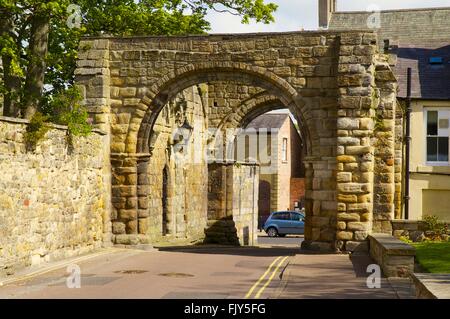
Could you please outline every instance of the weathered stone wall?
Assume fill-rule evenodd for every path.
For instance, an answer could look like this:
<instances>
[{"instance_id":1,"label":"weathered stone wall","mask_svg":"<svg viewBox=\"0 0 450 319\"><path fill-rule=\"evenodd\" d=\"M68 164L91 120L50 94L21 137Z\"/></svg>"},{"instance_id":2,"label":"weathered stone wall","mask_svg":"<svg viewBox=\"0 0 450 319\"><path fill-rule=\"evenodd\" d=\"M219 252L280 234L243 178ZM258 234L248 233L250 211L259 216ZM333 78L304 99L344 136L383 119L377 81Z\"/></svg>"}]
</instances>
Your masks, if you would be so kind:
<instances>
[{"instance_id":1,"label":"weathered stone wall","mask_svg":"<svg viewBox=\"0 0 450 319\"><path fill-rule=\"evenodd\" d=\"M114 238L116 243L130 243L130 238L125 234L140 234L146 236L148 241L152 243L180 238L194 241L203 239L207 218L207 183L208 179L206 151L207 129L207 109L199 86L193 86L181 92L163 108L155 123L153 131L154 136L151 147L151 155L146 168L142 174L148 186L147 196L135 204L132 200L123 199L114 205L117 217L113 223ZM167 185L167 234L163 234L163 172L165 168L168 176ZM180 140L180 127L187 122L192 128L191 135ZM139 210L136 215L135 210L139 205Z\"/></svg>"},{"instance_id":2,"label":"weathered stone wall","mask_svg":"<svg viewBox=\"0 0 450 319\"><path fill-rule=\"evenodd\" d=\"M232 170L231 176L233 188L227 188L231 193L228 198L232 200L231 211L237 232L240 245L246 246L257 244L258 212L259 168L256 164L247 163L230 166Z\"/></svg>"},{"instance_id":3,"label":"weathered stone wall","mask_svg":"<svg viewBox=\"0 0 450 319\"><path fill-rule=\"evenodd\" d=\"M208 167L209 176L208 185L208 224L205 230L206 238L204 242L237 245L253 245L257 243L258 211L258 204L259 166L253 163L239 163L234 161L230 161L225 163L211 163Z\"/></svg>"},{"instance_id":4,"label":"weathered stone wall","mask_svg":"<svg viewBox=\"0 0 450 319\"><path fill-rule=\"evenodd\" d=\"M375 67L375 79L377 86L376 95L380 97L375 117L375 125L373 146L375 146L374 190L373 221L372 231L378 233L392 233L391 219L393 221L395 210L394 201L396 194L396 170L399 171L399 167L395 165L398 160L398 154L396 154L396 123L396 116L397 102L396 95L397 87L396 78L390 69L386 56L384 61L379 59Z\"/></svg>"},{"instance_id":5,"label":"weathered stone wall","mask_svg":"<svg viewBox=\"0 0 450 319\"><path fill-rule=\"evenodd\" d=\"M237 82L232 82L216 81L218 82L213 82L208 85L208 105L210 114L208 118L209 122L209 127L218 128L220 127L226 117L230 117L239 113L243 116L247 113L240 107L242 103L258 94L261 94L266 91L263 88L255 86L247 85ZM233 122L234 127L238 127L243 123Z\"/></svg>"},{"instance_id":6,"label":"weathered stone wall","mask_svg":"<svg viewBox=\"0 0 450 319\"><path fill-rule=\"evenodd\" d=\"M0 275L11 274L20 268L86 253L102 246L103 241L109 242L110 225L109 214L110 196L108 156L104 146L108 137L95 131L87 137L74 137L73 148L68 147L66 140L67 131L64 127L54 126L47 133L44 140L38 143L35 151L26 151L24 136L28 121L1 117L0 123Z\"/></svg>"}]
</instances>

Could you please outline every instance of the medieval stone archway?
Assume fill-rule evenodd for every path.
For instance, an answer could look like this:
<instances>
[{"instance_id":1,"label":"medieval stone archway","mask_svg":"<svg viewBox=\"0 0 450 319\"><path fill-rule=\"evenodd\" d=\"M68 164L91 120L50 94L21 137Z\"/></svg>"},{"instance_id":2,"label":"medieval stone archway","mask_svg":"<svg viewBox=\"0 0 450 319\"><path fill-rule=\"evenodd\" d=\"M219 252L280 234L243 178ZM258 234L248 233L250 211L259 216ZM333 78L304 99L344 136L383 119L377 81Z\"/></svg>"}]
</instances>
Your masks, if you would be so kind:
<instances>
[{"instance_id":1,"label":"medieval stone archway","mask_svg":"<svg viewBox=\"0 0 450 319\"><path fill-rule=\"evenodd\" d=\"M161 93L156 96L152 101L156 101L157 105L149 105L145 116L143 117L137 138L137 148L138 153L149 151L153 153L153 146L156 141L154 127L160 113L163 108L181 92L194 84L199 86L200 99L209 92L207 83L225 82L246 85L258 86L268 92L272 92L272 96L280 96L276 99L301 114L307 103L291 95L295 90L282 80L274 75L270 76L250 73L245 69L235 69L232 73L228 68L222 69L220 64L213 68L199 68L198 72L189 71L186 75L180 74L176 80L171 80L166 85L162 85ZM241 205L239 198L247 196L242 194L240 188L233 189L230 185L217 181L221 187L210 186L217 174L211 171L219 171L229 183L233 181L237 182L237 178L243 179L248 173L252 177L251 166L239 169L228 163L207 166L209 170L209 183L210 193L227 194L228 198L235 197L233 206L223 196L214 204L210 198L208 205L208 218L203 219L209 223L205 225L208 242L221 243L255 243L257 222L251 214L255 209L248 205ZM154 208L151 202L152 194L160 192L150 185L139 183L144 177L138 179L138 209ZM138 175L149 175L148 167L154 164L157 157L150 156L148 162L142 162ZM179 222L180 218L175 217L175 224L180 229L184 229L186 225L183 221ZM254 113L261 111L262 105L251 103L255 107L250 110ZM241 113L248 117L250 109L242 107ZM257 191L257 185L252 185L246 191ZM149 103L148 97L143 97L143 103ZM227 235L234 232L237 234L237 238ZM127 140L135 133L129 132ZM279 107L272 104L263 107ZM257 98L256 103L261 103L263 100ZM146 219L152 220L151 212ZM190 191L195 193L195 189L190 186ZM203 89L197 81L202 81ZM178 202L175 206L182 206L182 203ZM142 223L152 224L142 219ZM198 212L204 207L199 205ZM225 111L220 117L226 116ZM177 236L183 236L178 231ZM141 229L150 229L145 226ZM217 209L216 205L223 208ZM198 144L196 148L202 148ZM191 167L197 164L192 163Z\"/></svg>"},{"instance_id":2,"label":"medieval stone archway","mask_svg":"<svg viewBox=\"0 0 450 319\"><path fill-rule=\"evenodd\" d=\"M217 81L236 81L260 87L277 97L294 112L304 125L305 139L309 144L306 162L306 206L307 222L312 226L304 233L309 248L352 250L361 243L372 229L374 213L388 220L393 214L393 196L381 196L383 202L373 205L374 190L390 194L394 171L386 168L380 161L376 168L390 176L379 180L385 185L374 186L374 163L377 157L386 157L386 163L390 163L389 157L394 153L394 141L388 135L392 133L390 127L395 111L395 80L389 67L378 54L376 33L354 31L348 32L299 32L271 34L217 35L182 37L134 37L85 39L81 42L76 80L85 92L86 102L96 126L111 135L112 195L113 208L111 215L115 242L127 243L148 242L145 227L138 227L148 216L146 205L148 186L151 182L146 174L146 168L151 158L151 132L159 112L176 93L192 85ZM379 116L387 124L382 132L376 133L375 123ZM381 151L374 153L375 141L384 138ZM374 112L381 104L385 112Z\"/></svg>"}]
</instances>

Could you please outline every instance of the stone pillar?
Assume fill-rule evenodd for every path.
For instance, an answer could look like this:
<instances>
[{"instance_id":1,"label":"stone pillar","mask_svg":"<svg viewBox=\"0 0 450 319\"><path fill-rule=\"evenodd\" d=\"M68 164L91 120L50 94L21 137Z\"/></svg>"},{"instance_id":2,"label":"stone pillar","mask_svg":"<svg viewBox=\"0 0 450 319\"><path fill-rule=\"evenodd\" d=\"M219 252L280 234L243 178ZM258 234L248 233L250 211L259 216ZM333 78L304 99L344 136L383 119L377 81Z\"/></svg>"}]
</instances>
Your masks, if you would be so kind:
<instances>
[{"instance_id":1,"label":"stone pillar","mask_svg":"<svg viewBox=\"0 0 450 319\"><path fill-rule=\"evenodd\" d=\"M143 235L148 235L149 223L150 214L149 213L149 206L150 184L148 169L149 164L151 155L149 154L141 154L137 160L137 200L138 230L138 234Z\"/></svg>"},{"instance_id":2,"label":"stone pillar","mask_svg":"<svg viewBox=\"0 0 450 319\"><path fill-rule=\"evenodd\" d=\"M108 39L84 39L80 41L78 54L77 67L75 71L75 80L76 86L80 89L91 120L94 128L99 129L109 136L111 135L110 116L111 111L110 102L110 79L109 46L110 44ZM112 195L110 191L105 196L106 205L105 209L107 213L104 216L104 237L103 239L105 247L111 245L112 239L112 227L110 214L112 210ZM111 185L110 138L106 138L103 147L104 156L103 171L103 177L105 185ZM112 189L108 186L108 190Z\"/></svg>"},{"instance_id":3,"label":"stone pillar","mask_svg":"<svg viewBox=\"0 0 450 319\"><path fill-rule=\"evenodd\" d=\"M116 244L131 244L148 243L148 239L146 235L146 227L148 220L148 213L144 208L147 202L148 206L148 184L144 176L147 169L147 165L150 155L148 154L111 154L112 174L112 218L113 239ZM143 184L138 184L138 180Z\"/></svg>"},{"instance_id":4,"label":"stone pillar","mask_svg":"<svg viewBox=\"0 0 450 319\"><path fill-rule=\"evenodd\" d=\"M334 250L336 231L336 182L335 178L336 170L336 157L321 157L317 158L311 157L307 157L304 161L306 169L305 190L305 209L306 213L305 232L305 240L301 247L306 249L326 251Z\"/></svg>"},{"instance_id":5,"label":"stone pillar","mask_svg":"<svg viewBox=\"0 0 450 319\"><path fill-rule=\"evenodd\" d=\"M365 248L365 240L372 228L374 163L374 148L371 144L371 137L373 136L375 107L377 106L374 91L375 83L373 62L377 48L376 43L376 35L372 33L341 35L338 74L339 98L337 128L338 135L337 146L337 218L336 249L340 250L353 251L358 247Z\"/></svg>"},{"instance_id":6,"label":"stone pillar","mask_svg":"<svg viewBox=\"0 0 450 319\"><path fill-rule=\"evenodd\" d=\"M81 90L91 119L95 128L97 128L105 132L110 133L110 79L109 56L109 45L110 43L108 39L85 39L80 41L77 64L75 72L75 80L76 84Z\"/></svg>"},{"instance_id":7,"label":"stone pillar","mask_svg":"<svg viewBox=\"0 0 450 319\"><path fill-rule=\"evenodd\" d=\"M395 141L396 129L396 92L397 86L395 77L389 66L387 60L383 61L377 61L376 66L376 81L379 98L379 102L375 118L374 147L375 145L375 164L374 195L373 232L379 233L380 232L392 234L391 220L394 219L394 199L396 191L395 161L396 161Z\"/></svg>"}]
</instances>

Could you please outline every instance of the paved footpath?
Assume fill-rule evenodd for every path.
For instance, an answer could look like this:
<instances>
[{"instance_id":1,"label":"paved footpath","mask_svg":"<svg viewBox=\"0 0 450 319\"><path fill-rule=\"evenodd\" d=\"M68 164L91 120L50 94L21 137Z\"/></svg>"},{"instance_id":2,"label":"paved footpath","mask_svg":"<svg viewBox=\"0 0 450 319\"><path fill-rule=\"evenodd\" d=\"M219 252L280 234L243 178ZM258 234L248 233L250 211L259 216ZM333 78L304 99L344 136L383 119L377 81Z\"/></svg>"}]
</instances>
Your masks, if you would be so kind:
<instances>
[{"instance_id":1,"label":"paved footpath","mask_svg":"<svg viewBox=\"0 0 450 319\"><path fill-rule=\"evenodd\" d=\"M316 299L314 298L326 299L398 299L399 295L386 278L381 278L381 288L369 289L366 282L367 278L370 274L366 272L368 265L374 263L372 259L366 255L357 255L351 256L343 254L297 254L290 262L283 275L283 281L276 298L281 299Z\"/></svg>"}]
</instances>

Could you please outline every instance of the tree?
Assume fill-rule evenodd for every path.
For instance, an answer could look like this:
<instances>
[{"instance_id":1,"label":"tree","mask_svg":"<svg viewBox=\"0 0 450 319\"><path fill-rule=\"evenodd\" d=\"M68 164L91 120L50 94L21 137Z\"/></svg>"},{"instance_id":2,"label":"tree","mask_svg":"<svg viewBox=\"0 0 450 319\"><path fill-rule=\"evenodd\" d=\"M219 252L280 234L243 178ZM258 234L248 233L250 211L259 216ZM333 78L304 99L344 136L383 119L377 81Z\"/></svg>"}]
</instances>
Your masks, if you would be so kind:
<instances>
[{"instance_id":1,"label":"tree","mask_svg":"<svg viewBox=\"0 0 450 319\"><path fill-rule=\"evenodd\" d=\"M0 52L3 64L3 80L0 84L0 89L4 96L4 114L10 116L21 116L30 119L38 109L51 112L50 104L54 95L62 92L73 84L75 65L79 41L82 36L107 34L114 35L157 35L202 34L211 27L206 19L208 9L240 16L244 24L253 19L258 22L269 23L274 21L272 14L278 7L271 3L265 4L263 0L72 0L0 0ZM68 21L74 18L73 4L79 6L81 23L80 27L73 27Z\"/></svg>"}]
</instances>

